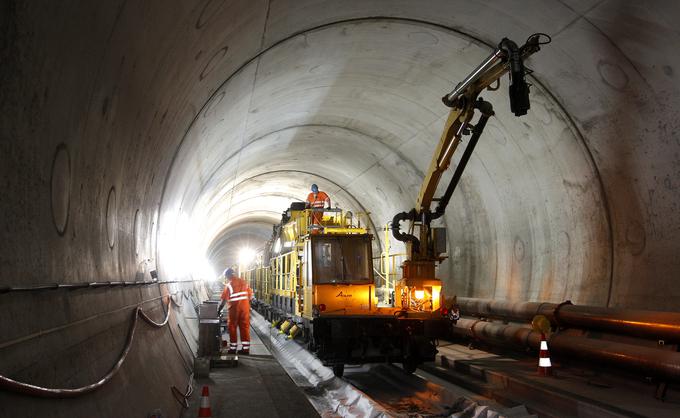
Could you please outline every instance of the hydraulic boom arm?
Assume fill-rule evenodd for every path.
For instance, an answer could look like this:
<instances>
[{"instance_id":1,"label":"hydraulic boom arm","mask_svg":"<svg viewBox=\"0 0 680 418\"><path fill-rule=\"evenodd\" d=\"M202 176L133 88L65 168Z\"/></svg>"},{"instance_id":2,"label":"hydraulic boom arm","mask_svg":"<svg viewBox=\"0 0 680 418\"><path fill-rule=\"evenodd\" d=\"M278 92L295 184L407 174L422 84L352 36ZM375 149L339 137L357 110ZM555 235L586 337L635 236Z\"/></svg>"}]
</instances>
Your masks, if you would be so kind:
<instances>
[{"instance_id":1,"label":"hydraulic boom arm","mask_svg":"<svg viewBox=\"0 0 680 418\"><path fill-rule=\"evenodd\" d=\"M541 34L536 34L529 37L526 43L520 47L514 42L506 38L502 40L492 54L450 92L442 98L443 103L451 109L447 118L443 131L420 190L414 210L397 214L392 221L392 232L396 239L407 243L408 258L404 266L404 280L411 278L421 278L425 275L434 277L434 262L442 260L439 249L435 249L433 233L430 228L430 221L442 216L488 119L494 114L491 104L477 97L484 89L497 90L491 87L494 83L500 83L500 78L506 73L510 72L510 82L509 91L511 110L517 116L525 115L530 107L529 96L529 86L525 79L526 71L523 60L539 50L541 45L550 42L541 42ZM449 166L454 153L462 141L462 136L472 134L460 162L444 195L438 199L434 197L442 176ZM400 232L400 222L406 220L412 223L411 230L415 226L419 226L419 236ZM472 121L475 111L479 111L481 116L473 126ZM436 209L432 212L431 207L432 201L439 201ZM420 265L410 269L408 264L415 262Z\"/></svg>"}]
</instances>

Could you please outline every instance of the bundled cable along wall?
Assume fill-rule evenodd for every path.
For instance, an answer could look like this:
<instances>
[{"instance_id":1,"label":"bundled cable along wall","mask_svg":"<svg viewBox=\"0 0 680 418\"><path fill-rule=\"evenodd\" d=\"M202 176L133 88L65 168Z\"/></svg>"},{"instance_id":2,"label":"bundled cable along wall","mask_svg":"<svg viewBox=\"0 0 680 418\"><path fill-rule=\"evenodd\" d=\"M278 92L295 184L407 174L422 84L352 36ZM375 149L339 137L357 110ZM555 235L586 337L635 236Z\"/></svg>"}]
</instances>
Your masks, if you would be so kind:
<instances>
[{"instance_id":1,"label":"bundled cable along wall","mask_svg":"<svg viewBox=\"0 0 680 418\"><path fill-rule=\"evenodd\" d=\"M48 388L17 381L0 374L0 388L6 390L31 396L47 398L73 398L87 394L99 389L111 380L121 368L125 361L133 343L138 320L141 317L146 323L155 328L161 328L168 324L170 316L172 295L167 295L169 299L166 308L166 316L162 322L155 322L144 312L140 306L133 309L131 321L124 348L119 358L105 376L93 383L77 388Z\"/></svg>"}]
</instances>

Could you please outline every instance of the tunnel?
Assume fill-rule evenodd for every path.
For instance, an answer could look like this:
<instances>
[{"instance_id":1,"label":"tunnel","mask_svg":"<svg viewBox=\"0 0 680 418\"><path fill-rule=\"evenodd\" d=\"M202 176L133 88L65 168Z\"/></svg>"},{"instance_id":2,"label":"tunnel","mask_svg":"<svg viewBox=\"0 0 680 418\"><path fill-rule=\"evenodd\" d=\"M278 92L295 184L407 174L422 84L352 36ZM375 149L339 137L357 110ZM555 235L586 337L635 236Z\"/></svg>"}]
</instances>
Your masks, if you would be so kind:
<instances>
[{"instance_id":1,"label":"tunnel","mask_svg":"<svg viewBox=\"0 0 680 418\"><path fill-rule=\"evenodd\" d=\"M412 209L449 111L440 99L479 64L505 36L521 44L533 33L546 33L553 40L527 61L532 109L521 119L511 113L504 77L500 89L481 93L495 110L439 226L445 227L449 255L436 269L445 293L462 297L517 301L564 302L606 308L680 312L680 239L680 124L677 114L680 107L678 5L671 1L555 0L525 2L443 1L208 0L163 2L89 1L51 2L5 0L0 9L1 207L0 282L0 375L41 387L80 387L102 379L126 350L126 359L108 383L88 394L63 400L0 389L1 417L143 417L157 409L177 417L182 411L170 388L184 389L192 370L198 332L188 305L199 300L199 284L216 277L245 250L261 249L290 203L304 200L313 182L329 194L334 205L366 216L373 254L405 251L401 242L386 243L385 228L396 213ZM133 310L138 306L158 325L174 303L176 312L161 329L139 322L131 344L127 344Z\"/></svg>"}]
</instances>

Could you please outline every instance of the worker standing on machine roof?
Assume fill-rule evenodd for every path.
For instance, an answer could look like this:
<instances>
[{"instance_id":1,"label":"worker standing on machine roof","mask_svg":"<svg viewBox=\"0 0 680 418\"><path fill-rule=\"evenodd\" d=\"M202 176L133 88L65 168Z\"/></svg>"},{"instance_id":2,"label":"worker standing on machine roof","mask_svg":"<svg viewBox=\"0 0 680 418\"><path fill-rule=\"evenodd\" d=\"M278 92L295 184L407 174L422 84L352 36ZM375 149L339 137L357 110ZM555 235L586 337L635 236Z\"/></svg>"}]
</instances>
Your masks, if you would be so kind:
<instances>
[{"instance_id":1,"label":"worker standing on machine roof","mask_svg":"<svg viewBox=\"0 0 680 418\"><path fill-rule=\"evenodd\" d=\"M306 202L306 207L313 209L322 209L325 207L329 209L331 208L331 201L328 195L324 192L319 190L317 184L311 184L311 193L308 194ZM323 210L316 210L312 212L311 219L311 223L314 225L320 225L323 215Z\"/></svg>"},{"instance_id":2,"label":"worker standing on machine roof","mask_svg":"<svg viewBox=\"0 0 680 418\"><path fill-rule=\"evenodd\" d=\"M233 354L237 353L237 326L241 342L241 349L238 354L249 354L250 344L250 300L252 297L252 291L246 281L242 278L238 277L232 268L228 268L224 273L225 278L227 282L221 296L221 301L218 310L218 314L226 303L228 307L228 326L230 343L228 353Z\"/></svg>"}]
</instances>

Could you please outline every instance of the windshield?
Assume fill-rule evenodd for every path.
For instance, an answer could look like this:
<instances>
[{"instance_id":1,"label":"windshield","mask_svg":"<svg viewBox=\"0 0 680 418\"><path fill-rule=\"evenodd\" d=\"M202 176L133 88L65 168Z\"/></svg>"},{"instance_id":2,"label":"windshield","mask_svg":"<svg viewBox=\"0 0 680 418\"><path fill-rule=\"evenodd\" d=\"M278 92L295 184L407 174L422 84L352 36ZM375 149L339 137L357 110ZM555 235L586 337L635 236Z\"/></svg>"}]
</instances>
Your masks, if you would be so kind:
<instances>
[{"instance_id":1,"label":"windshield","mask_svg":"<svg viewBox=\"0 0 680 418\"><path fill-rule=\"evenodd\" d=\"M313 282L317 284L346 283L373 283L370 236L366 235L356 235L354 236L314 236L312 241L313 263Z\"/></svg>"}]
</instances>

